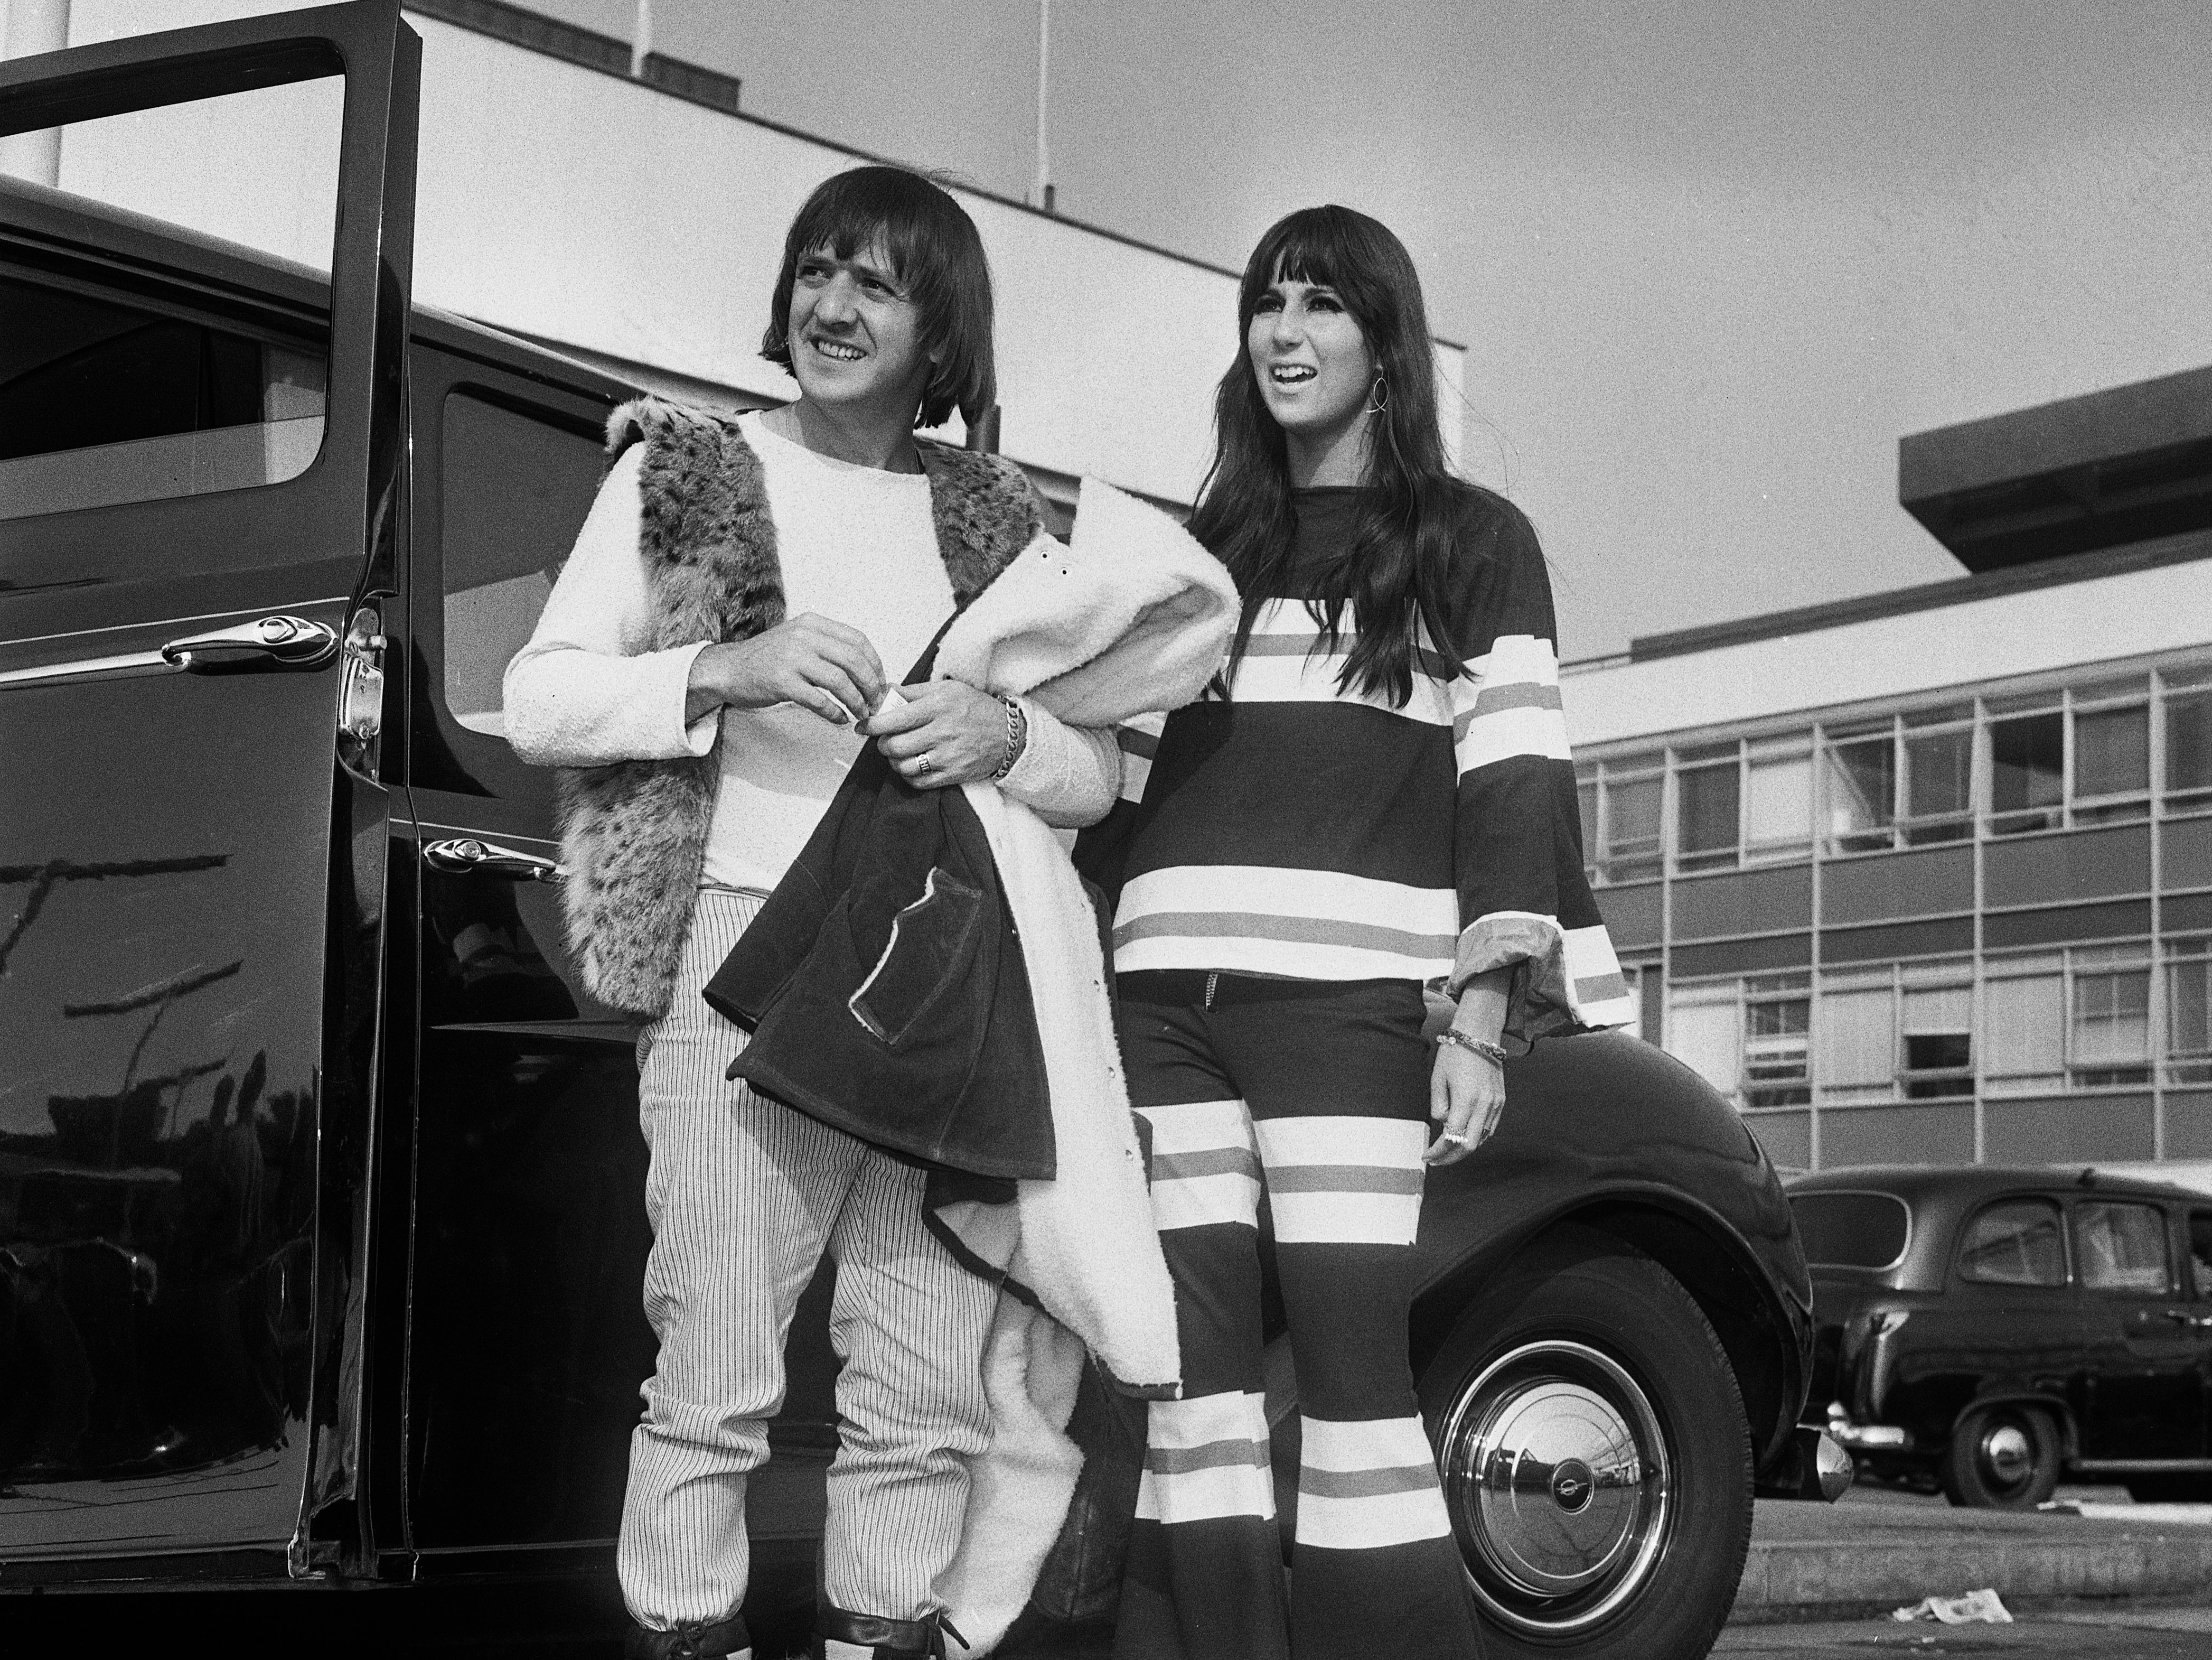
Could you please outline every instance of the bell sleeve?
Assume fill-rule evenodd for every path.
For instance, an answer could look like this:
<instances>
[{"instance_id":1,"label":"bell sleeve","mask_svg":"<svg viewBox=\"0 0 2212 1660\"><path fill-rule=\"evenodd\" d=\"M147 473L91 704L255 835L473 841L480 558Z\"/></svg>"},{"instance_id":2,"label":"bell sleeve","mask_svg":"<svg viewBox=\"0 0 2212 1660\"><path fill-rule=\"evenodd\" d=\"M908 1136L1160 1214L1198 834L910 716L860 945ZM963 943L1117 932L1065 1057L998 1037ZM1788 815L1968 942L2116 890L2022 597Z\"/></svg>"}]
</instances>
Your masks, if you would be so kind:
<instances>
[{"instance_id":1,"label":"bell sleeve","mask_svg":"<svg viewBox=\"0 0 2212 1660\"><path fill-rule=\"evenodd\" d=\"M1553 606L1546 565L1533 529L1517 509L1485 492L1464 516L1457 551L1461 590L1454 625L1463 673L1449 683L1456 769L1454 862L1461 927L1445 992L1455 999L1470 977L1500 969L1512 970L1504 1042L1510 1052L1524 1052L1538 1037L1631 1023L1637 1013L1585 875L1576 785L1560 698Z\"/></svg>"}]
</instances>

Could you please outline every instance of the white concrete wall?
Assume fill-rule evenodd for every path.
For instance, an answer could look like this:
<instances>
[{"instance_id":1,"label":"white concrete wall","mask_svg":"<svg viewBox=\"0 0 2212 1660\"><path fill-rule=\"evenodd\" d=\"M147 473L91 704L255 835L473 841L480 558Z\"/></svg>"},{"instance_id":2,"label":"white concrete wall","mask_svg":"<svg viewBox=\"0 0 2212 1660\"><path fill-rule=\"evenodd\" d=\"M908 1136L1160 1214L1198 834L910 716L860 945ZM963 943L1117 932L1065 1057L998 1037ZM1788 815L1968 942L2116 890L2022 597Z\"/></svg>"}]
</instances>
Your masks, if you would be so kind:
<instances>
[{"instance_id":1,"label":"white concrete wall","mask_svg":"<svg viewBox=\"0 0 2212 1660\"><path fill-rule=\"evenodd\" d=\"M788 397L796 387L757 355L786 226L814 185L854 161L840 151L410 14L425 46L416 268L417 298L495 325L755 392ZM1002 447L1018 460L1180 501L1191 498L1210 450L1212 387L1236 349L1233 277L973 194L965 197L992 260L998 292ZM70 130L64 143L60 185L313 265L327 265L336 159L333 87L312 85ZM75 0L71 44L272 9L259 0ZM1464 352L1439 349L1439 380L1457 393ZM221 157L216 167L179 163Z\"/></svg>"},{"instance_id":2,"label":"white concrete wall","mask_svg":"<svg viewBox=\"0 0 2212 1660\"><path fill-rule=\"evenodd\" d=\"M2212 643L2212 557L2187 562L1638 663L1607 661L1564 675L1562 692L1571 741L1580 746L1911 696L1948 688Z\"/></svg>"}]
</instances>

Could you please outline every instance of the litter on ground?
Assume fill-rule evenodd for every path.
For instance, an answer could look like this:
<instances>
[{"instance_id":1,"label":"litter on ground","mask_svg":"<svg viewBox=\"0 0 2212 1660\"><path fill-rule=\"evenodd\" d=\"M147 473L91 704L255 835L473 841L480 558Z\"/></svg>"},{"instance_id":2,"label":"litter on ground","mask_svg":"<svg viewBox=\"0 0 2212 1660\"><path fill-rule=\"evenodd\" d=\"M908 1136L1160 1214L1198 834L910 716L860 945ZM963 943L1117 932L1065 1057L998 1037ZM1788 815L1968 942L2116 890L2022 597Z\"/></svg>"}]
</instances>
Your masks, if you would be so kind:
<instances>
[{"instance_id":1,"label":"litter on ground","mask_svg":"<svg viewBox=\"0 0 2212 1660\"><path fill-rule=\"evenodd\" d=\"M2009 1624L2014 1622L1995 1589L1983 1588L1956 1597L1925 1597L1917 1604L1894 1609L1889 1618L1900 1623L1929 1619L1948 1626L1972 1623Z\"/></svg>"}]
</instances>

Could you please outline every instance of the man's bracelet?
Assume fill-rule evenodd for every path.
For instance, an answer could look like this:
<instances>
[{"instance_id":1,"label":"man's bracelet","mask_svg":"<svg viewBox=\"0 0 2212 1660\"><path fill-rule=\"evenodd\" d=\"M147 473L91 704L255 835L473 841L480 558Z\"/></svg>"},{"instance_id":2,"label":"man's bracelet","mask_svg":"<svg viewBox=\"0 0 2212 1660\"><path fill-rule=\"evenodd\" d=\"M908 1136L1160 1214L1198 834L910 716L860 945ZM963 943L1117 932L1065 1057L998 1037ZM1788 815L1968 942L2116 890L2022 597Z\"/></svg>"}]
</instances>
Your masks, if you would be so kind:
<instances>
[{"instance_id":1,"label":"man's bracelet","mask_svg":"<svg viewBox=\"0 0 2212 1660\"><path fill-rule=\"evenodd\" d=\"M1003 781L1010 774L1025 748L1027 734L1027 719L1018 701L1010 696L1000 698L1006 713L1007 728L1005 753L1001 762L991 775L994 781Z\"/></svg>"},{"instance_id":2,"label":"man's bracelet","mask_svg":"<svg viewBox=\"0 0 2212 1660\"><path fill-rule=\"evenodd\" d=\"M1468 1035L1448 1027L1439 1036L1439 1041L1451 1043L1486 1057L1502 1067L1507 1061L1507 1053L1500 1044Z\"/></svg>"}]
</instances>

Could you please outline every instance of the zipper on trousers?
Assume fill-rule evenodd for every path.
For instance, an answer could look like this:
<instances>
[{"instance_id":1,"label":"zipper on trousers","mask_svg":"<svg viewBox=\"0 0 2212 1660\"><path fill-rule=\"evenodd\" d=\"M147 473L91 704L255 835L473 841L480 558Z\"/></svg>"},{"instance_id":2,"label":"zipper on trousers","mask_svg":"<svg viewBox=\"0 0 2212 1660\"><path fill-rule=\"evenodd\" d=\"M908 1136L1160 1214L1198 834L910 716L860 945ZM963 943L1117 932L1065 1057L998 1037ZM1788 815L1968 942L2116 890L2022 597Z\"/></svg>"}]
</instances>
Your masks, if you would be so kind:
<instances>
[{"instance_id":1,"label":"zipper on trousers","mask_svg":"<svg viewBox=\"0 0 2212 1660\"><path fill-rule=\"evenodd\" d=\"M1207 975L1203 998L1203 1006L1208 1010L1213 1006L1218 978L1218 972L1209 971Z\"/></svg>"}]
</instances>

